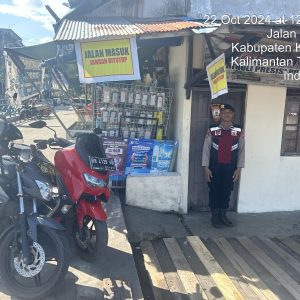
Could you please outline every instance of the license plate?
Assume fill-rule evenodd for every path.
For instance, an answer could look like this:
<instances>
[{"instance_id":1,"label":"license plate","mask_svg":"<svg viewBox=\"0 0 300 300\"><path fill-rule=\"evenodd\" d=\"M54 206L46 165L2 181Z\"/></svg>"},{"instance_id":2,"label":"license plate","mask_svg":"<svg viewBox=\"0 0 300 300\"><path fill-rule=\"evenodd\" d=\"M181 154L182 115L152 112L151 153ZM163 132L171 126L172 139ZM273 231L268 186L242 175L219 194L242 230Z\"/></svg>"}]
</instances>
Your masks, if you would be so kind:
<instances>
[{"instance_id":1,"label":"license plate","mask_svg":"<svg viewBox=\"0 0 300 300\"><path fill-rule=\"evenodd\" d=\"M92 170L103 171L108 171L115 170L114 159L105 158L95 157L89 157L90 162L90 166Z\"/></svg>"}]
</instances>

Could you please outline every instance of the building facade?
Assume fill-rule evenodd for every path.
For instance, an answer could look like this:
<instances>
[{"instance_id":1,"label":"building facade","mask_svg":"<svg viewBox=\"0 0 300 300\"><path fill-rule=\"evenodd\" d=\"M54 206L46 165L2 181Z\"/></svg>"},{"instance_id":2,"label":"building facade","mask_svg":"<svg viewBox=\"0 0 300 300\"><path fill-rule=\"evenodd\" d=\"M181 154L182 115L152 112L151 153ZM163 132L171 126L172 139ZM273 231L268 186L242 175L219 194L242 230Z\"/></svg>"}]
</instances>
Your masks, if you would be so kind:
<instances>
[{"instance_id":1,"label":"building facade","mask_svg":"<svg viewBox=\"0 0 300 300\"><path fill-rule=\"evenodd\" d=\"M6 80L6 76L7 64L6 57L4 52L4 48L11 47L19 47L23 45L22 40L13 30L9 29L0 28L0 98L3 101L5 94L7 86Z\"/></svg>"},{"instance_id":2,"label":"building facade","mask_svg":"<svg viewBox=\"0 0 300 300\"><path fill-rule=\"evenodd\" d=\"M170 83L176 96L172 106L170 130L170 138L178 141L179 145L175 172L171 174L148 176L128 176L127 181L127 200L129 204L162 211L175 211L183 213L208 210L208 188L201 165L202 148L207 128L212 121L211 110L211 103L229 103L236 108L235 121L244 127L246 136L246 163L239 182L235 186L231 199L230 208L240 213L251 212L291 211L300 209L298 198L300 187L297 183L300 148L299 142L299 115L300 99L296 81L289 82L267 70L254 71L245 69L233 70L228 66L229 93L212 101L206 75L205 66L221 53L225 53L227 64L234 55L230 46L233 41L253 44L266 42L265 35L270 28L263 26L235 26L227 27L222 25L211 33L202 29L187 33L177 33L172 36L181 36L181 43L169 46L168 55ZM205 13L225 14L225 8L214 1L171 1L153 1L113 1L92 1L82 10L76 9L56 25L57 36L62 33L62 27L67 20L83 15L87 18L95 18L101 23L107 24L107 17L138 18L153 17L157 13L167 19L170 15L179 14L183 16L200 17ZM277 17L279 4L275 1L268 8L272 18ZM266 11L267 2L255 1L254 6L261 6L254 11L263 13ZM244 14L245 8L235 4L234 15ZM165 35L155 33L156 38L163 38ZM293 11L295 2L286 9ZM271 44L276 41L267 40Z\"/></svg>"}]
</instances>

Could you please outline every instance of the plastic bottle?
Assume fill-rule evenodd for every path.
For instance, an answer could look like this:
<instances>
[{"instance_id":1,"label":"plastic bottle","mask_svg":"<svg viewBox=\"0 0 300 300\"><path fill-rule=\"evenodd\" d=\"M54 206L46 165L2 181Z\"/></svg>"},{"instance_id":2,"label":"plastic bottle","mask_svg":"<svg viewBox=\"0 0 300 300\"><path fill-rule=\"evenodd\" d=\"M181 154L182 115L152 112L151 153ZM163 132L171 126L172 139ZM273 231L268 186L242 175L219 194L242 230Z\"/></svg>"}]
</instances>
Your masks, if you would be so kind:
<instances>
[{"instance_id":1,"label":"plastic bottle","mask_svg":"<svg viewBox=\"0 0 300 300\"><path fill-rule=\"evenodd\" d=\"M102 129L103 127L103 122L102 117L100 112L97 113L96 122L96 128Z\"/></svg>"}]
</instances>

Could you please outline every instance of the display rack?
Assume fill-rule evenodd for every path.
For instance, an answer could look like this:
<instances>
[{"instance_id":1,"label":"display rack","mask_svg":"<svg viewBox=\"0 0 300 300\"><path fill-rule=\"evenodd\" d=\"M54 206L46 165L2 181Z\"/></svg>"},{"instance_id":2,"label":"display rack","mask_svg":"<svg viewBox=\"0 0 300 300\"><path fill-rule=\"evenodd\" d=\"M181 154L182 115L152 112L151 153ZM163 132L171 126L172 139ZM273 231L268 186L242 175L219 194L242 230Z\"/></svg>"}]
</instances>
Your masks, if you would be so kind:
<instances>
[{"instance_id":1,"label":"display rack","mask_svg":"<svg viewBox=\"0 0 300 300\"><path fill-rule=\"evenodd\" d=\"M95 100L93 110L93 124L95 128L101 128L103 136L131 138L145 138L162 139L166 138L168 130L173 93L172 89L160 87L135 84L112 83L101 84L96 86L95 95Z\"/></svg>"}]
</instances>

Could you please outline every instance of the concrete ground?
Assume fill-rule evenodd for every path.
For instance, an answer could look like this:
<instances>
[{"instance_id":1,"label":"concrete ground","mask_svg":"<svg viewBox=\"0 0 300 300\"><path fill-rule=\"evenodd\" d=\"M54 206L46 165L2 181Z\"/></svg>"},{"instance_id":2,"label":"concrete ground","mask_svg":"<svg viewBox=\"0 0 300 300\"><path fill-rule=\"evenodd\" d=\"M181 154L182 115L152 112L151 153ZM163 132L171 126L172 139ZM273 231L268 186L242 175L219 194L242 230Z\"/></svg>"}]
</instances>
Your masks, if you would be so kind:
<instances>
[{"instance_id":1,"label":"concrete ground","mask_svg":"<svg viewBox=\"0 0 300 300\"><path fill-rule=\"evenodd\" d=\"M207 212L201 213L194 213L184 216L184 223L190 230L193 235L197 235L203 238L233 237L244 236L250 237L255 236L263 238L269 237L269 238L285 236L300 235L300 211L296 211L292 212L283 212L261 213L255 214L251 213L243 214L238 214L230 211L227 215L233 221L235 226L231 228L226 228L216 229L211 227L210 220L211 215Z\"/></svg>"},{"instance_id":2,"label":"concrete ground","mask_svg":"<svg viewBox=\"0 0 300 300\"><path fill-rule=\"evenodd\" d=\"M124 206L123 209L125 219L128 231L128 238L131 243L139 243L143 241L151 240L160 238L171 237L178 238L182 237L186 237L188 233L184 227L180 220L180 215L161 213L145 209L128 206Z\"/></svg>"},{"instance_id":3,"label":"concrete ground","mask_svg":"<svg viewBox=\"0 0 300 300\"><path fill-rule=\"evenodd\" d=\"M202 238L235 237L245 236L250 237L254 236L261 237L276 237L298 235L300 234L300 211L290 212L263 213L257 214L239 214L232 212L228 212L228 217L233 221L235 226L231 228L224 227L219 229L212 228L210 221L211 215L209 212L193 213L181 216L179 215L162 213L134 207L125 206L123 210L127 227L129 233L128 237L131 242L138 243L147 240L151 240L166 237L180 238L189 235L196 235Z\"/></svg>"},{"instance_id":4,"label":"concrete ground","mask_svg":"<svg viewBox=\"0 0 300 300\"><path fill-rule=\"evenodd\" d=\"M131 247L127 239L127 231L120 203L120 199L117 195L113 195L106 207L108 217L109 239L108 246L106 250L96 263L88 263L80 259L74 250L70 255L72 256L70 268L62 287L58 289L56 293L44 300L69 300L114 299L118 300L133 299L143 299L142 293L138 276L136 270ZM35 139L53 137L53 133L46 128L42 129L31 129L26 122L18 125L24 136L24 143L30 143ZM56 110L58 114L62 119L68 128L77 119L73 109L66 107L62 107ZM58 136L65 137L65 132L54 117L50 116L46 121L49 126L57 130ZM0 300L12 299L6 292L0 280ZM53 159L55 151L48 149L43 151L49 159Z\"/></svg>"}]
</instances>

